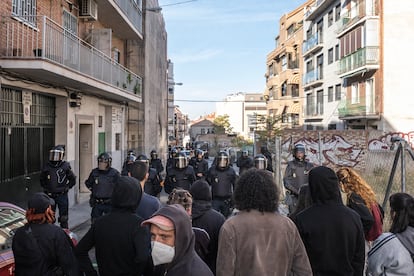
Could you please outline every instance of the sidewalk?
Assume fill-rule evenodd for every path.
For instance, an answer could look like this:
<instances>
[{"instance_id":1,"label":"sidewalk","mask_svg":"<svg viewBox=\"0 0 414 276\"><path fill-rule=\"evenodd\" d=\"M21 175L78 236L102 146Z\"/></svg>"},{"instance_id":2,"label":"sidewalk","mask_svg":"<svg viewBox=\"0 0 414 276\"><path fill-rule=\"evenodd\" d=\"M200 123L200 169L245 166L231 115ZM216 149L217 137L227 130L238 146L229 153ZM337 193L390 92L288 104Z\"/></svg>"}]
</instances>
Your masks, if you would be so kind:
<instances>
[{"instance_id":1,"label":"sidewalk","mask_svg":"<svg viewBox=\"0 0 414 276\"><path fill-rule=\"evenodd\" d=\"M72 230L76 228L80 225L89 220L90 220L91 216L91 208L89 205L89 200L87 199L82 199L80 203L76 204L69 208L69 226L70 230Z\"/></svg>"}]
</instances>

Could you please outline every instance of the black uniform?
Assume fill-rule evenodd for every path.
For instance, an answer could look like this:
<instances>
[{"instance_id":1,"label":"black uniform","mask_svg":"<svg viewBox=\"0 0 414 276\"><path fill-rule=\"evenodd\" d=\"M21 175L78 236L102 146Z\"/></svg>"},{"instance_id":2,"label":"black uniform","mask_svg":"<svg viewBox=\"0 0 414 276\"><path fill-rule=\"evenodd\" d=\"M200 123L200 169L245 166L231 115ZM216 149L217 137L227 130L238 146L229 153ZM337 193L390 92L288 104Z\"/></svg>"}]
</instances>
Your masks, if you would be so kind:
<instances>
[{"instance_id":1,"label":"black uniform","mask_svg":"<svg viewBox=\"0 0 414 276\"><path fill-rule=\"evenodd\" d=\"M207 180L210 185L212 189L213 208L218 211L222 213L225 217L229 216L231 212L231 199L234 190L237 177L236 173L232 167L220 168L215 167L217 166L212 166L209 170L207 176Z\"/></svg>"},{"instance_id":2,"label":"black uniform","mask_svg":"<svg viewBox=\"0 0 414 276\"><path fill-rule=\"evenodd\" d=\"M156 170L152 168L149 168L148 174L149 174L148 178L144 186L144 189L145 193L146 193L153 196L158 196L162 189L159 176Z\"/></svg>"},{"instance_id":3,"label":"black uniform","mask_svg":"<svg viewBox=\"0 0 414 276\"><path fill-rule=\"evenodd\" d=\"M189 165L191 165L194 169L197 181L199 179L205 179L206 176L208 172L208 161L203 158L199 159L198 157L192 157L190 160Z\"/></svg>"},{"instance_id":4,"label":"black uniform","mask_svg":"<svg viewBox=\"0 0 414 276\"><path fill-rule=\"evenodd\" d=\"M188 166L185 168L181 169L174 167L171 168L168 172L165 182L164 189L167 194L171 193L173 189L179 187L188 190L190 190L191 185L195 180L195 175L194 170L192 166Z\"/></svg>"},{"instance_id":5,"label":"black uniform","mask_svg":"<svg viewBox=\"0 0 414 276\"><path fill-rule=\"evenodd\" d=\"M241 156L237 161L237 165L239 168L239 175L240 175L245 171L253 167L254 165L253 159L251 157L247 156Z\"/></svg>"},{"instance_id":6,"label":"black uniform","mask_svg":"<svg viewBox=\"0 0 414 276\"><path fill-rule=\"evenodd\" d=\"M158 175L160 176L160 175L164 170L164 168L162 162L159 158L154 158L156 159L151 158L149 162L150 168L151 168L155 169Z\"/></svg>"},{"instance_id":7,"label":"black uniform","mask_svg":"<svg viewBox=\"0 0 414 276\"><path fill-rule=\"evenodd\" d=\"M49 161L45 166L42 171L40 175L40 183L44 191L47 195L55 200L56 205L52 207L55 212L56 206L57 206L59 210L59 216L58 220L62 228L68 228L68 210L69 206L68 193L69 189L73 187L76 183L76 177L73 172L69 163L63 160L58 162L53 161Z\"/></svg>"},{"instance_id":8,"label":"black uniform","mask_svg":"<svg viewBox=\"0 0 414 276\"><path fill-rule=\"evenodd\" d=\"M91 216L93 220L111 211L111 198L114 186L118 177L120 176L119 172L115 168L110 167L106 170L100 170L97 168L93 169L88 178L85 182L86 187L92 191L91 197L90 204L92 208Z\"/></svg>"}]
</instances>

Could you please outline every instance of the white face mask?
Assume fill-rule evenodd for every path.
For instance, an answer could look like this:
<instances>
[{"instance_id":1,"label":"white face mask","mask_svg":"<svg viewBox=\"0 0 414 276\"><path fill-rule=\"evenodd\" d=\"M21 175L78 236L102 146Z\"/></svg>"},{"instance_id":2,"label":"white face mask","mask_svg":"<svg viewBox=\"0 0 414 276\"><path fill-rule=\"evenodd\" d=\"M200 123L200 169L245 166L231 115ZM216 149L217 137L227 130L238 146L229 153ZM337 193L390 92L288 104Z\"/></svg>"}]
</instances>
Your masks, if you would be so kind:
<instances>
[{"instance_id":1,"label":"white face mask","mask_svg":"<svg viewBox=\"0 0 414 276\"><path fill-rule=\"evenodd\" d=\"M170 263L173 259L175 254L175 247L172 247L162 243L156 241L152 241L151 243L152 251L151 253L153 261L154 266L156 266L162 264Z\"/></svg>"}]
</instances>

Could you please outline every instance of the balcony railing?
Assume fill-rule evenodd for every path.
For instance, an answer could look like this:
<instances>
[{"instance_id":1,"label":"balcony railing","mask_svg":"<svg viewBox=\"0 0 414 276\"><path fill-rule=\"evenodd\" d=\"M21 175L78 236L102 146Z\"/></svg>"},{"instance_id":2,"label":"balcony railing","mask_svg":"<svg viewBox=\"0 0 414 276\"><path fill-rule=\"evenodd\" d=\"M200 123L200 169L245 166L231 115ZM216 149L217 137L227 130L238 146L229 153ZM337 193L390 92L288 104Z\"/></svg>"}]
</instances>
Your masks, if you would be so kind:
<instances>
[{"instance_id":1,"label":"balcony railing","mask_svg":"<svg viewBox=\"0 0 414 276\"><path fill-rule=\"evenodd\" d=\"M70 69L87 76L141 97L142 78L116 62L99 50L80 38L66 30L46 16L38 16L36 20L26 21L22 18L6 17L2 17L2 23L0 26L0 58L26 59L39 59L48 61Z\"/></svg>"},{"instance_id":2,"label":"balcony railing","mask_svg":"<svg viewBox=\"0 0 414 276\"><path fill-rule=\"evenodd\" d=\"M135 1L129 0L114 0L115 2L126 16L129 20L139 32L142 32L142 6L138 6ZM141 5L141 1L137 1L140 3Z\"/></svg>"},{"instance_id":3,"label":"balcony railing","mask_svg":"<svg viewBox=\"0 0 414 276\"><path fill-rule=\"evenodd\" d=\"M314 48L318 45L322 43L322 38L321 40L320 36L318 32L315 32L310 38L305 41L302 47L302 54L304 55L309 51Z\"/></svg>"},{"instance_id":4,"label":"balcony railing","mask_svg":"<svg viewBox=\"0 0 414 276\"><path fill-rule=\"evenodd\" d=\"M345 117L352 117L356 116L361 117L365 117L369 116L378 115L378 111L376 110L375 103L374 99L371 99L367 100L366 98L362 97L358 99L345 99L341 100L338 106L338 115L340 118Z\"/></svg>"},{"instance_id":5,"label":"balcony railing","mask_svg":"<svg viewBox=\"0 0 414 276\"><path fill-rule=\"evenodd\" d=\"M338 34L342 32L350 26L357 22L363 18L369 16L378 16L378 12L376 7L377 3L377 0L363 0L358 3L358 5L353 6L350 10L346 11L341 17L341 21L342 23L340 27L338 28L337 32Z\"/></svg>"},{"instance_id":6,"label":"balcony railing","mask_svg":"<svg viewBox=\"0 0 414 276\"><path fill-rule=\"evenodd\" d=\"M319 71L320 70L315 69L315 70L310 71L306 73L305 74L303 77L303 85L306 86L308 84L315 82L319 80L321 80L322 77Z\"/></svg>"},{"instance_id":7,"label":"balcony railing","mask_svg":"<svg viewBox=\"0 0 414 276\"><path fill-rule=\"evenodd\" d=\"M372 65L379 65L379 46L370 46L368 47L362 48L351 54L340 59L339 66L339 74L344 74L355 70L362 67Z\"/></svg>"}]
</instances>

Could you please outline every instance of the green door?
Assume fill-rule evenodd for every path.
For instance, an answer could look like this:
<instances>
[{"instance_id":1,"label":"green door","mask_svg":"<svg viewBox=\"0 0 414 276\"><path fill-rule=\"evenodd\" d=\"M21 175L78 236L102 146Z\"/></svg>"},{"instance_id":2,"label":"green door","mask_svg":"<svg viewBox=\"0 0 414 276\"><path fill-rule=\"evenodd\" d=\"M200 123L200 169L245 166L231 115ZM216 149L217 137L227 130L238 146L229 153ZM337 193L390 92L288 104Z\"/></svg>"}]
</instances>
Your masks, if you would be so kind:
<instances>
[{"instance_id":1,"label":"green door","mask_svg":"<svg viewBox=\"0 0 414 276\"><path fill-rule=\"evenodd\" d=\"M105 132L102 132L98 134L98 154L100 154L106 151L105 144Z\"/></svg>"}]
</instances>

